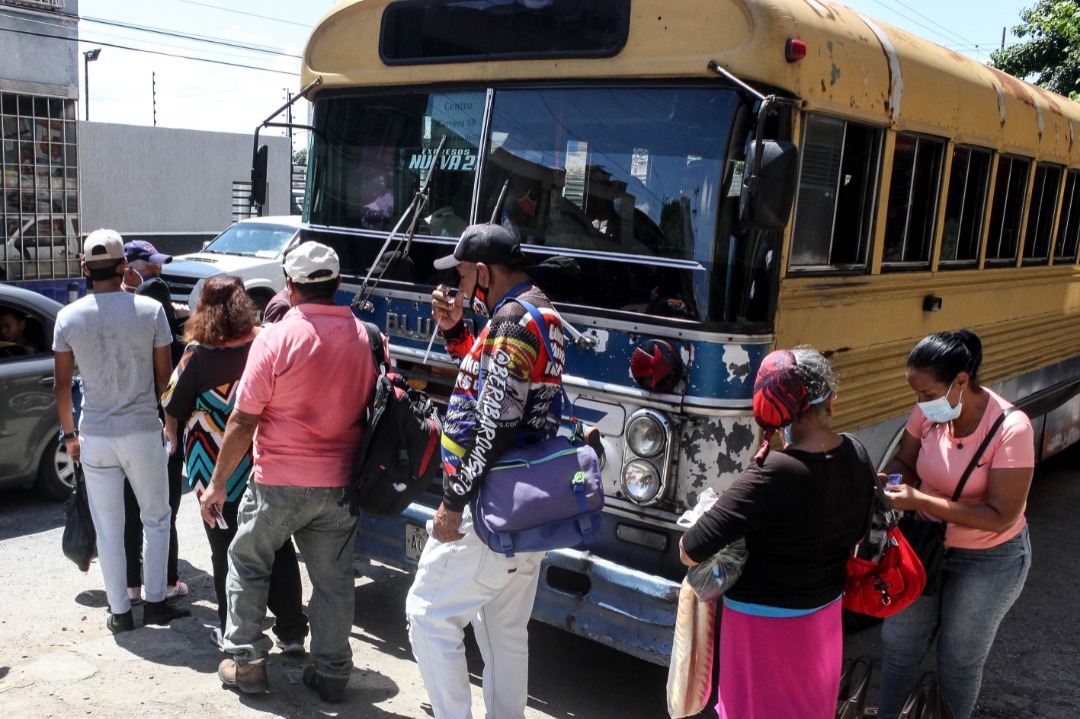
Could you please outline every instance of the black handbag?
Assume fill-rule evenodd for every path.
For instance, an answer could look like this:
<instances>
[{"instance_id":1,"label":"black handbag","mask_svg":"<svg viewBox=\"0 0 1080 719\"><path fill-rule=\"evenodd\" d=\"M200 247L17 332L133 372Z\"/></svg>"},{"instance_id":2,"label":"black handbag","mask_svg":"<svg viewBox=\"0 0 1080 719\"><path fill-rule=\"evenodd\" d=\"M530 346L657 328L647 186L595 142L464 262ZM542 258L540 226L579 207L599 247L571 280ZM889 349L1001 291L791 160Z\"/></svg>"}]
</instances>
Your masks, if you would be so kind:
<instances>
[{"instance_id":1,"label":"black handbag","mask_svg":"<svg viewBox=\"0 0 1080 719\"><path fill-rule=\"evenodd\" d=\"M916 512L909 511L899 520L898 527L922 563L926 574L926 582L922 595L933 596L939 592L943 581L944 544L947 522L921 519ZM1009 407L997 418L962 475L952 496L953 503L958 500L970 476L1006 417L1014 411L1016 407Z\"/></svg>"},{"instance_id":2,"label":"black handbag","mask_svg":"<svg viewBox=\"0 0 1080 719\"><path fill-rule=\"evenodd\" d=\"M96 539L96 532L88 501L86 486L81 464L76 463L72 494L66 504L67 518L62 538L62 549L66 557L75 563L82 572L89 571L91 561L97 556Z\"/></svg>"},{"instance_id":3,"label":"black handbag","mask_svg":"<svg viewBox=\"0 0 1080 719\"><path fill-rule=\"evenodd\" d=\"M861 656L845 664L840 680L835 719L860 719L864 717L865 707L872 671L872 659L868 656Z\"/></svg>"},{"instance_id":4,"label":"black handbag","mask_svg":"<svg viewBox=\"0 0 1080 719\"><path fill-rule=\"evenodd\" d=\"M955 714L941 691L936 675L932 672L926 672L906 700L897 716L897 719L955 719Z\"/></svg>"}]
</instances>

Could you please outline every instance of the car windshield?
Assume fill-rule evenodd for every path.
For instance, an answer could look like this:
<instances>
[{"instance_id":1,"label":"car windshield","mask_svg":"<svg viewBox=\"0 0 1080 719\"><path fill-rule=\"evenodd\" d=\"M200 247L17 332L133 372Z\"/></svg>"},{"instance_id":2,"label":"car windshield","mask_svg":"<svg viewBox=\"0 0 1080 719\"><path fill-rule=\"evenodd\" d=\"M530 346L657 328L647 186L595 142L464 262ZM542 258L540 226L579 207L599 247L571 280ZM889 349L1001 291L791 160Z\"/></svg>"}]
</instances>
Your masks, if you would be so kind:
<instances>
[{"instance_id":1,"label":"car windshield","mask_svg":"<svg viewBox=\"0 0 1080 719\"><path fill-rule=\"evenodd\" d=\"M278 257L297 233L297 228L286 225L241 222L232 226L207 245L204 252L248 256L270 259Z\"/></svg>"}]
</instances>

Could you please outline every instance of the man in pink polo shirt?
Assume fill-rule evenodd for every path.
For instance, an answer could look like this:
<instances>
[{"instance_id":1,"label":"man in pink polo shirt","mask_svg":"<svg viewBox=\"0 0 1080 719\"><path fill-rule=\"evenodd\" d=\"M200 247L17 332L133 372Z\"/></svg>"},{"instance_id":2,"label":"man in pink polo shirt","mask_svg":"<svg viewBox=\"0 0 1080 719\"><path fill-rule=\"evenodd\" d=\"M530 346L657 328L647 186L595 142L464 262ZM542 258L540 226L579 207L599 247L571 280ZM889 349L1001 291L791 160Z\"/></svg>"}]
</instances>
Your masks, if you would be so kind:
<instances>
[{"instance_id":1,"label":"man in pink polo shirt","mask_svg":"<svg viewBox=\"0 0 1080 719\"><path fill-rule=\"evenodd\" d=\"M265 659L272 642L262 631L274 553L293 535L303 556L313 588L309 609L313 666L306 667L302 680L326 702L342 702L353 664L349 639L354 608L353 551L356 523L344 498L352 477L353 460L363 434L377 374L365 328L348 307L332 304L340 282L340 262L331 247L308 241L286 255L284 270L293 308L256 338L251 348L208 491L201 498L203 520L210 524L217 522L224 499L226 481L252 441L254 464L248 488L239 506L237 534L229 549L228 618L223 645L232 658L221 661L218 673L223 684L249 694L268 691Z\"/></svg>"}]
</instances>

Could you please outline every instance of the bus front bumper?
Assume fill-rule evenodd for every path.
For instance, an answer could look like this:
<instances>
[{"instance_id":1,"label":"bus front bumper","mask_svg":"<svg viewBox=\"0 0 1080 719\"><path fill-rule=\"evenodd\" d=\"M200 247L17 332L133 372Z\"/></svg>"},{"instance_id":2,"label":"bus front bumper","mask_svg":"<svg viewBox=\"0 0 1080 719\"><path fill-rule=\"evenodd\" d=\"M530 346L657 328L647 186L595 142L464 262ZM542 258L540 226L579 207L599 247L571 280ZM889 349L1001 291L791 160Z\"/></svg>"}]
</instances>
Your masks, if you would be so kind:
<instances>
[{"instance_id":1,"label":"bus front bumper","mask_svg":"<svg viewBox=\"0 0 1080 719\"><path fill-rule=\"evenodd\" d=\"M606 560L586 550L551 550L543 562L533 618L656 664L667 665L672 644L680 584ZM404 570L415 571L425 533L423 529L434 516L434 509L414 503L399 516L389 517L361 513L355 549L359 555Z\"/></svg>"}]
</instances>

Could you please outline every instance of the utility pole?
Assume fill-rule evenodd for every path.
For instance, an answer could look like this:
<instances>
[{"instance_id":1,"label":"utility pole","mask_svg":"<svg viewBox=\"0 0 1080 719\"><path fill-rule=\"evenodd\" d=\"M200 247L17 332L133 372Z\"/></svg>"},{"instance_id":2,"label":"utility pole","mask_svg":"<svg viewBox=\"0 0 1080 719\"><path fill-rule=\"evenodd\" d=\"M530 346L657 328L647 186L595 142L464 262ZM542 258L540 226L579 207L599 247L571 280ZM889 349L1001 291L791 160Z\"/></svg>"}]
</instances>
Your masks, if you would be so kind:
<instances>
[{"instance_id":1,"label":"utility pole","mask_svg":"<svg viewBox=\"0 0 1080 719\"><path fill-rule=\"evenodd\" d=\"M156 127L156 72L152 71L152 106L153 126Z\"/></svg>"},{"instance_id":2,"label":"utility pole","mask_svg":"<svg viewBox=\"0 0 1080 719\"><path fill-rule=\"evenodd\" d=\"M292 116L292 91L285 87L287 103L287 122L289 126L286 129L288 137L290 141L290 149L292 146L293 131L291 125L293 121Z\"/></svg>"}]
</instances>

